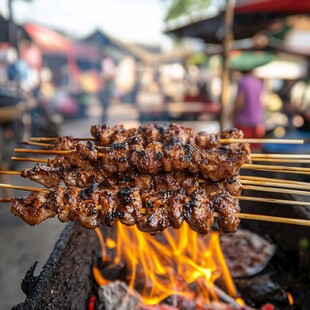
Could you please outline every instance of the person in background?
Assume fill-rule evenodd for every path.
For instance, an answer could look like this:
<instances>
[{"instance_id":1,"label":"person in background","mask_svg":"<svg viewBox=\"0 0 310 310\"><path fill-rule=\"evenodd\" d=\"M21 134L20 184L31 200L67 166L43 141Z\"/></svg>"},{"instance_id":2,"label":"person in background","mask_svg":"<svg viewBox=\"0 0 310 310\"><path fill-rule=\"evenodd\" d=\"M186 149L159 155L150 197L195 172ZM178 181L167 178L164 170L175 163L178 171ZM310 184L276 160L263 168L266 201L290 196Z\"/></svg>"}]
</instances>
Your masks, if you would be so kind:
<instances>
[{"instance_id":1,"label":"person in background","mask_svg":"<svg viewBox=\"0 0 310 310\"><path fill-rule=\"evenodd\" d=\"M243 76L238 83L237 95L233 112L233 117L234 127L241 129L244 133L245 138L263 138L265 134L264 117L263 94L263 85L262 81L254 76L251 71L246 71L248 72L243 72Z\"/></svg>"}]
</instances>

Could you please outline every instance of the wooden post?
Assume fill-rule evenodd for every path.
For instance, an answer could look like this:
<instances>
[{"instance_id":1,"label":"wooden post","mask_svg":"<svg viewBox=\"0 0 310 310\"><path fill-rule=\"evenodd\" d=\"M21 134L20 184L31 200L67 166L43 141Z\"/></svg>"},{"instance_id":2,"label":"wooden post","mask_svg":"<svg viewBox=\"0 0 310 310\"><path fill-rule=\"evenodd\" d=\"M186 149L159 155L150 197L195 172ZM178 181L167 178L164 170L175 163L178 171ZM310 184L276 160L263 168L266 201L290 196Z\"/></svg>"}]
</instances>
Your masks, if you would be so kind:
<instances>
[{"instance_id":1,"label":"wooden post","mask_svg":"<svg viewBox=\"0 0 310 310\"><path fill-rule=\"evenodd\" d=\"M228 62L229 60L229 52L231 49L232 44L234 39L233 34L233 28L234 12L235 0L227 0L227 4L225 13L224 28L224 37L222 43L223 55L222 53L223 58L222 73L222 87L221 100L220 123L220 127L221 131L226 129L225 125L228 119L228 111L229 97L230 93L229 91L230 83Z\"/></svg>"}]
</instances>

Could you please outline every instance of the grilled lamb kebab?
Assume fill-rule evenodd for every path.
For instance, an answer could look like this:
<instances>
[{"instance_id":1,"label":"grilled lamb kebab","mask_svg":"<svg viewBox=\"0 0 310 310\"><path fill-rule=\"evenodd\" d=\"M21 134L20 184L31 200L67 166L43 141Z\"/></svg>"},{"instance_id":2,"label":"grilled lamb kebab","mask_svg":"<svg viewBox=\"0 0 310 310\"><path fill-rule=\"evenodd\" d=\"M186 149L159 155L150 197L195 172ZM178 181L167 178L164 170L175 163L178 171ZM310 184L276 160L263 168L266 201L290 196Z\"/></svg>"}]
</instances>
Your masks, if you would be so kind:
<instances>
[{"instance_id":1,"label":"grilled lamb kebab","mask_svg":"<svg viewBox=\"0 0 310 310\"><path fill-rule=\"evenodd\" d=\"M213 191L209 193L203 188L196 189L191 195L187 195L184 189L154 191L152 190L142 192L138 187L124 187L116 189L103 187L96 183L86 188L68 187L59 186L49 193L37 192L31 193L28 197L15 199L11 209L12 213L20 217L27 223L31 225L39 224L46 219L57 215L61 222L76 221L81 225L90 228L95 228L101 223L108 226L115 226L118 221L128 226L137 225L138 229L145 232L154 233L161 231L170 226L179 229L184 220L189 224L190 228L202 235L207 235L214 221L214 211L218 212L218 227L224 232L235 232L240 222L237 214L240 210L239 201L232 197L226 190Z\"/></svg>"},{"instance_id":2,"label":"grilled lamb kebab","mask_svg":"<svg viewBox=\"0 0 310 310\"><path fill-rule=\"evenodd\" d=\"M129 144L139 144L145 147L152 142L160 142L165 146L177 143L183 145L190 144L198 148L208 150L212 148L217 148L221 146L220 139L237 139L244 138L243 132L235 128L218 133L197 132L192 129L173 123L168 126L161 125L158 123L147 123L137 128L125 129L123 125L116 125L112 127L105 124L101 125L95 125L91 127L91 134L94 138L95 145L102 146L109 146L115 143L121 143L126 142ZM49 146L56 150L73 150L79 141L72 136L66 136L64 137L60 137Z\"/></svg>"},{"instance_id":3,"label":"grilled lamb kebab","mask_svg":"<svg viewBox=\"0 0 310 310\"><path fill-rule=\"evenodd\" d=\"M193 190L200 186L199 182L205 184L203 185L211 188L215 186L219 188L225 188L233 195L240 195L242 187L240 181L239 176L231 177L225 180L215 181L202 179L201 174L192 174L185 171L177 172L160 172L155 175L138 173L140 172L133 170L122 172L117 172L109 174L105 173L103 170L92 167L92 169L81 169L77 168L65 170L37 164L34 168L22 171L22 175L43 185L48 188L56 187L62 182L67 186L74 186L82 188L86 187L94 183L99 183L103 184L107 187L115 187L126 186L133 187L137 186L142 190L165 190L183 187L188 192Z\"/></svg>"},{"instance_id":4,"label":"grilled lamb kebab","mask_svg":"<svg viewBox=\"0 0 310 310\"><path fill-rule=\"evenodd\" d=\"M207 150L213 148L221 147L220 139L224 138L227 139L236 139L243 138L244 136L242 131L235 128L218 133L215 134L202 131L197 133L196 131L191 128L186 127L173 123L168 126L162 125L158 123L148 123L137 128L125 129L123 125L118 125L111 127L105 124L101 125L95 125L91 127L91 133L95 140L95 145L108 146L114 143L119 143L126 142L130 144L134 142L141 144L145 147L152 142L159 142L166 146L175 143L183 145L190 144L198 148L201 148Z\"/></svg>"},{"instance_id":5,"label":"grilled lamb kebab","mask_svg":"<svg viewBox=\"0 0 310 310\"><path fill-rule=\"evenodd\" d=\"M183 146L178 144L174 144L164 148L159 142L150 143L145 149L141 146L135 145L131 146L126 143L116 143L109 147L105 147L97 150L91 141L86 144L78 143L76 149L65 155L60 155L56 156L48 162L47 166L37 165L33 168L22 170L22 176L38 182L49 188L54 187L63 180L69 184L73 184L82 187L86 186L93 182L99 182L105 177L117 172L126 172L136 170L143 174L157 174L161 172L179 172L183 171L195 174L200 173L202 178L217 181L230 178L238 175L240 169L243 164L248 163L248 153L243 144L238 148L225 146L207 151L198 149L190 145ZM79 184L74 180L79 179Z\"/></svg>"}]
</instances>

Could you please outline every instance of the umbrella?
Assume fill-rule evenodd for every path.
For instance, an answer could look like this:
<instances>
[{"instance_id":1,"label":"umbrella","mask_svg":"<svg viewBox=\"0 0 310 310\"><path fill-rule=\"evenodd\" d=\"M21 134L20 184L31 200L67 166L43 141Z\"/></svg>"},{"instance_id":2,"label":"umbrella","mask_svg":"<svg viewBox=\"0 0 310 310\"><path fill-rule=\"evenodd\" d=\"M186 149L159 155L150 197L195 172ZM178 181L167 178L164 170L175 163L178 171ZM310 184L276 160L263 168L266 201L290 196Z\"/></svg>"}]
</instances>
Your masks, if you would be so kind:
<instances>
[{"instance_id":1,"label":"umbrella","mask_svg":"<svg viewBox=\"0 0 310 310\"><path fill-rule=\"evenodd\" d=\"M230 57L229 62L229 67L232 69L243 71L249 71L261 66L265 65L276 59L276 56L273 54L268 52L256 51L245 51L243 52L236 52Z\"/></svg>"},{"instance_id":2,"label":"umbrella","mask_svg":"<svg viewBox=\"0 0 310 310\"><path fill-rule=\"evenodd\" d=\"M234 39L237 40L251 37L262 30L267 29L275 22L284 17L297 14L305 14L310 13L310 0L236 0L233 29ZM192 21L188 24L166 30L166 33L174 35L178 37L193 37L201 39L206 43L212 43L219 44L223 39L224 14L220 13L216 16L211 18L204 18L200 20Z\"/></svg>"}]
</instances>

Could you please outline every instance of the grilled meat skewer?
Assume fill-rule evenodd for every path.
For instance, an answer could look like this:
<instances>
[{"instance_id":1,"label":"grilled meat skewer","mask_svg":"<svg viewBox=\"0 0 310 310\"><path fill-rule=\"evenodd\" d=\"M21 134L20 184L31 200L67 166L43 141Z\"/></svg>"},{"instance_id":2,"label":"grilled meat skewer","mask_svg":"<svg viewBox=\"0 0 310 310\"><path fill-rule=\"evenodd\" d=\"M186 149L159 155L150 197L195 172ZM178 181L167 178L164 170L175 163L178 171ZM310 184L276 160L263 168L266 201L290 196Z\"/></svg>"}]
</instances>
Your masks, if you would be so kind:
<instances>
[{"instance_id":1,"label":"grilled meat skewer","mask_svg":"<svg viewBox=\"0 0 310 310\"><path fill-rule=\"evenodd\" d=\"M241 186L238 175L227 179L218 181L204 180L200 174L192 174L186 171L176 172L160 172L155 175L140 173L135 169L124 172L107 173L99 167L91 166L87 169L76 168L66 169L59 167L54 168L40 164L36 164L32 169L27 169L23 170L21 175L43 185L48 188L57 187L62 181L67 186L76 186L82 188L86 187L94 183L102 183L108 186L137 186L143 190L157 189L158 190L179 187L194 189L199 185L199 181L205 183L209 186L213 184L224 184L224 185L232 195L240 195Z\"/></svg>"},{"instance_id":2,"label":"grilled meat skewer","mask_svg":"<svg viewBox=\"0 0 310 310\"><path fill-rule=\"evenodd\" d=\"M49 193L35 192L24 198L16 198L11 209L14 214L20 217L27 223L31 225L39 224L46 219L57 215L61 222L76 221L81 225L90 228L95 228L101 223L108 226L114 226L118 221L129 226L136 224L139 230L146 232L155 233L161 231L170 226L179 229L184 220L189 224L190 228L202 235L207 235L213 223L213 210L219 213L218 223L219 227L223 232L235 232L239 223L237 214L240 210L238 200L234 198L225 190L213 190L209 193L202 187L197 189L188 196L183 188L172 190L147 190L143 192L137 187L108 188L96 183L86 188L68 187L59 186Z\"/></svg>"},{"instance_id":3,"label":"grilled meat skewer","mask_svg":"<svg viewBox=\"0 0 310 310\"><path fill-rule=\"evenodd\" d=\"M173 143L177 143L183 145L190 144L198 148L208 150L212 148L217 148L221 146L220 139L237 139L244 138L243 132L235 128L218 133L197 132L192 129L173 123L168 126L162 125L158 123L147 123L137 128L125 129L123 125L118 125L111 127L105 124L101 125L95 125L91 127L91 134L94 138L95 145L102 146L109 146L115 143L121 143L125 142L129 144L139 144L145 147L152 142L159 142L166 146ZM73 150L79 141L72 136L66 136L64 137L60 137L49 146L56 150Z\"/></svg>"},{"instance_id":4,"label":"grilled meat skewer","mask_svg":"<svg viewBox=\"0 0 310 310\"><path fill-rule=\"evenodd\" d=\"M207 151L198 149L190 145L182 146L178 144L169 146L165 148L158 142L150 143L145 149L141 146L137 145L130 146L126 143L114 144L110 147L104 147L99 150L95 149L93 143L89 142L86 144L78 143L75 150L65 155L59 155L48 161L47 167L40 165L22 171L22 176L33 180L45 185L47 188L54 187L60 183L62 179L69 177L69 185L72 179L79 178L81 182L73 184L83 187L88 185L93 182L99 182L107 175L109 176L114 173L132 171L136 170L143 174L157 174L164 171L169 172L178 172L183 171L191 173L200 173L203 178L217 181L238 175L242 165L249 162L247 145L235 146L231 147L225 146ZM48 176L53 175L54 179Z\"/></svg>"},{"instance_id":5,"label":"grilled meat skewer","mask_svg":"<svg viewBox=\"0 0 310 310\"><path fill-rule=\"evenodd\" d=\"M197 133L196 131L191 128L185 127L178 124L172 123L168 126L162 125L158 123L147 123L137 128L125 129L123 125L118 125L111 127L105 124L101 125L95 125L91 127L91 135L95 138L95 145L108 146L114 143L121 143L126 142L130 144L134 143L138 143L145 147L152 142L159 142L166 146L177 143L183 145L190 144L198 148L207 150L213 148L221 147L220 139L235 139L244 138L243 131L236 129L232 129L224 131L220 133L212 134L202 131Z\"/></svg>"}]
</instances>

